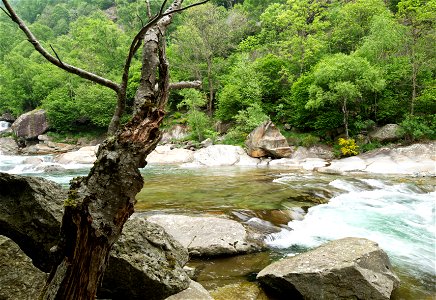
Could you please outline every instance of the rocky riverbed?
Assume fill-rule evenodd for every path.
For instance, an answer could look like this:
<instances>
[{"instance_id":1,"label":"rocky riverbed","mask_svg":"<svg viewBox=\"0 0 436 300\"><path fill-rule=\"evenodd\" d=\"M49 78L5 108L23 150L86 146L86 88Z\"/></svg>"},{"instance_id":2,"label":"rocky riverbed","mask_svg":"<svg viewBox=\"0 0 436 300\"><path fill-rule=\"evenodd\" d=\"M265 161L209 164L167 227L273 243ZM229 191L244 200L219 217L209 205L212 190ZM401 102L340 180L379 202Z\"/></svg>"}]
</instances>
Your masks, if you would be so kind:
<instances>
[{"instance_id":1,"label":"rocky riverbed","mask_svg":"<svg viewBox=\"0 0 436 300\"><path fill-rule=\"evenodd\" d=\"M430 178L435 175L435 142L419 144L406 147L384 148L352 158L337 160L332 159L328 150L319 147L308 149L301 147L294 150L289 158L276 159L264 158L252 158L240 147L221 145L212 145L196 151L177 148L171 145L159 146L149 157L148 162L150 166L169 165L188 170L199 169L233 168L276 169L286 173L305 172L324 174L335 174L330 176L341 176L349 174L380 174L383 170L388 174L399 174L410 178L423 177ZM191 257L198 256L209 259L213 256L245 253L255 251L260 251L266 247L259 242L265 241L265 235L278 231L290 220L304 219L305 210L299 211L296 207L286 211L278 210L273 217L269 216L266 223L264 216L234 210L232 220L222 215L199 215L161 214L152 213L141 217L163 226L168 233L190 253ZM27 157L26 162L30 167L44 166L44 172L59 172L63 168L79 164L90 165L95 159L94 155L98 146L92 146L65 153L57 152L49 162L37 157ZM233 281L226 285L209 285L204 273L198 274L199 270L207 270L206 265L193 263L194 270L188 271L192 278L198 280L207 287L215 299L225 299L239 291L244 291L245 295L257 295L247 299L264 299L265 295L256 283ZM186 294L174 299L189 299L189 297L203 297L197 299L207 299L211 296L194 282L183 281L183 288L190 286L185 292L192 291L196 296L187 296ZM0 146L2 152L14 153L15 149L11 142L6 148L2 140ZM248 271L246 276L250 277L251 272L257 273L270 262L265 261L258 266ZM277 182L285 182L286 175L277 178ZM192 224L199 224L183 230L183 225ZM270 222L282 217L284 221ZM210 275L216 273L212 267ZM326 202L333 195L327 195ZM228 225L217 225L223 222ZM362 181L363 189L366 181ZM242 259L238 264L244 264ZM1 189L2 193L8 189ZM278 216L279 211L282 215Z\"/></svg>"}]
</instances>

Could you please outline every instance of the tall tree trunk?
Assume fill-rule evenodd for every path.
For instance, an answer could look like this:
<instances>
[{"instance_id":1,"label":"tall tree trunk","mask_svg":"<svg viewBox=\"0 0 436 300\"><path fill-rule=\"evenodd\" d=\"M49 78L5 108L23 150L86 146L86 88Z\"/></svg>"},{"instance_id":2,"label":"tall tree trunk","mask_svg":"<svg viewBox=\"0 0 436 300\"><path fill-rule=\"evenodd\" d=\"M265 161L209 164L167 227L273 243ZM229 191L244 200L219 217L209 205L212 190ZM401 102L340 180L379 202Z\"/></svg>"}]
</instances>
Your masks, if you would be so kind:
<instances>
[{"instance_id":1,"label":"tall tree trunk","mask_svg":"<svg viewBox=\"0 0 436 300\"><path fill-rule=\"evenodd\" d=\"M212 78L212 60L213 59L209 58L207 60L207 74L208 78L209 94L209 99L207 108L209 117L210 116L212 116L213 110L213 106L214 88Z\"/></svg>"},{"instance_id":2,"label":"tall tree trunk","mask_svg":"<svg viewBox=\"0 0 436 300\"><path fill-rule=\"evenodd\" d=\"M347 101L346 98L343 102L342 109L344 117L343 120L345 128L345 131L346 139L349 139L348 121L348 114L347 105Z\"/></svg>"},{"instance_id":3,"label":"tall tree trunk","mask_svg":"<svg viewBox=\"0 0 436 300\"><path fill-rule=\"evenodd\" d=\"M410 110L410 114L413 115L414 113L414 109L417 93L417 78L418 68L416 60L414 56L415 56L415 51L412 51L412 94Z\"/></svg>"},{"instance_id":4,"label":"tall tree trunk","mask_svg":"<svg viewBox=\"0 0 436 300\"><path fill-rule=\"evenodd\" d=\"M65 213L63 219L61 232L63 241L58 250L60 264L52 272L41 297L43 299L60 299L64 300L95 299L97 291L107 264L110 249L121 233L124 224L134 210L135 196L143 188L143 179L138 169L146 165L146 157L155 148L161 137L159 127L165 115L163 110L168 98L169 88L168 65L165 52L165 29L171 23L172 14L163 18L154 26L149 29L145 36L142 61L143 65L141 83L137 93L135 108L136 113L132 120L114 135L108 138L99 148L96 162L87 177L77 178L71 184L68 198L65 203ZM175 0L170 10L179 8L183 0Z\"/></svg>"}]
</instances>

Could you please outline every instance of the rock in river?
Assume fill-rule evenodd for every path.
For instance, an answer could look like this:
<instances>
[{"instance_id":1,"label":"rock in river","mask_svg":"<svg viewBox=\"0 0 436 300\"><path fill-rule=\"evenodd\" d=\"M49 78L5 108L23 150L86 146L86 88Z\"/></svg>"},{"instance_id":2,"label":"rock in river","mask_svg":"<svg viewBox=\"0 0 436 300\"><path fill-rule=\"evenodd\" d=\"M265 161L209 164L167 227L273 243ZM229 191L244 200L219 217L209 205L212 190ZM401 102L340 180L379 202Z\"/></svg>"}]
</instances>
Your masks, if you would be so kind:
<instances>
[{"instance_id":1,"label":"rock in river","mask_svg":"<svg viewBox=\"0 0 436 300\"><path fill-rule=\"evenodd\" d=\"M38 109L29 112L22 115L13 123L11 127L16 136L25 138L26 139L30 139L35 138L47 131L49 127L47 120L46 113L43 109Z\"/></svg>"},{"instance_id":2,"label":"rock in river","mask_svg":"<svg viewBox=\"0 0 436 300\"><path fill-rule=\"evenodd\" d=\"M292 151L286 139L280 132L278 128L270 121L265 121L250 133L246 141L247 151L250 156L258 158L271 156L269 157L279 158L288 157L291 155Z\"/></svg>"},{"instance_id":3,"label":"rock in river","mask_svg":"<svg viewBox=\"0 0 436 300\"><path fill-rule=\"evenodd\" d=\"M188 248L190 254L196 256L208 256L231 255L259 251L265 246L250 236L244 226L235 221L223 218L199 216L191 217L192 216L161 214L163 215L153 215L147 218L148 221L158 224L164 228L172 237L181 243L184 247Z\"/></svg>"},{"instance_id":4,"label":"rock in river","mask_svg":"<svg viewBox=\"0 0 436 300\"><path fill-rule=\"evenodd\" d=\"M392 271L388 256L376 243L366 239L358 238L346 238L329 242L313 250L275 262L259 272L257 279L264 285L280 295L287 295L287 298L298 299L320 300L339 299L386 300L390 299L391 292L398 286L399 280Z\"/></svg>"},{"instance_id":5,"label":"rock in river","mask_svg":"<svg viewBox=\"0 0 436 300\"><path fill-rule=\"evenodd\" d=\"M188 254L186 249L168 235L161 227L147 222L141 218L132 218L126 222L122 234L110 254L109 264L98 295L116 299L133 299L162 299L187 288L190 282L188 277L182 268L188 259ZM0 173L0 234L13 239L32 260L34 265L47 273L53 265L50 249L58 243L60 224L63 212L63 201L66 197L66 191L56 184L43 179Z\"/></svg>"}]
</instances>

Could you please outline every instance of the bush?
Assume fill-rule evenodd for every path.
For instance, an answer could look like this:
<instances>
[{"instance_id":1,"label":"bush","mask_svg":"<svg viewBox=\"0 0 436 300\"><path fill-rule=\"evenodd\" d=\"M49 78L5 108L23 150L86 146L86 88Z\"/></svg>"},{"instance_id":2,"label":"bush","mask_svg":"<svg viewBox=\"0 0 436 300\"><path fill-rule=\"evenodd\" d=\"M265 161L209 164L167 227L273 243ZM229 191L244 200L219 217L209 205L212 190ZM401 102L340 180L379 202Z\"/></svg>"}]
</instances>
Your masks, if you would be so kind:
<instances>
[{"instance_id":1,"label":"bush","mask_svg":"<svg viewBox=\"0 0 436 300\"><path fill-rule=\"evenodd\" d=\"M310 147L315 145L319 143L321 139L317 136L313 135L309 133L294 133L296 132L289 133L283 132L287 139L290 145L299 146Z\"/></svg>"},{"instance_id":2,"label":"bush","mask_svg":"<svg viewBox=\"0 0 436 300\"><path fill-rule=\"evenodd\" d=\"M426 139L430 139L435 137L435 130L431 126L431 120L427 120L423 117L408 115L400 124L400 134L402 135L406 142L412 142Z\"/></svg>"},{"instance_id":3,"label":"bush","mask_svg":"<svg viewBox=\"0 0 436 300\"><path fill-rule=\"evenodd\" d=\"M188 125L191 129L191 134L190 138L197 141L202 141L207 138L215 139L217 133L213 130L212 123L211 119L204 113L199 109L206 104L206 96L201 92L197 90L193 89L187 89L180 92L180 95L183 96L183 100L176 107L180 109L180 108L185 107L189 109L186 115L186 120ZM176 118L178 115L180 118L180 114L175 114Z\"/></svg>"},{"instance_id":4,"label":"bush","mask_svg":"<svg viewBox=\"0 0 436 300\"><path fill-rule=\"evenodd\" d=\"M347 139L339 138L338 140L338 144L335 148L336 151L335 154L339 154L339 157L345 157L354 156L359 154L359 146L357 145L356 144L354 139ZM338 149L340 153L336 153Z\"/></svg>"}]
</instances>

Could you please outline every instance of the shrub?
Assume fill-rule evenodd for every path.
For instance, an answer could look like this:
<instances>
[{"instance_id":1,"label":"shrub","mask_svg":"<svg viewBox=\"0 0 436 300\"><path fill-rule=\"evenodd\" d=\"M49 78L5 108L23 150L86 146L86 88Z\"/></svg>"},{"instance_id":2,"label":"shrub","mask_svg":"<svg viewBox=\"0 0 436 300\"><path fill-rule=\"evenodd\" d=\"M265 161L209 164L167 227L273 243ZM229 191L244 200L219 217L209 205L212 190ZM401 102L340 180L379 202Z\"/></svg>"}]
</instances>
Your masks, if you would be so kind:
<instances>
[{"instance_id":1,"label":"shrub","mask_svg":"<svg viewBox=\"0 0 436 300\"><path fill-rule=\"evenodd\" d=\"M342 157L344 157L353 156L359 154L359 146L357 145L356 144L354 139L347 139L339 138L338 140L338 144L341 158Z\"/></svg>"},{"instance_id":2,"label":"shrub","mask_svg":"<svg viewBox=\"0 0 436 300\"><path fill-rule=\"evenodd\" d=\"M400 134L402 135L406 142L412 142L428 138L432 138L435 136L435 132L428 123L428 121L422 117L409 115L400 123Z\"/></svg>"}]
</instances>

